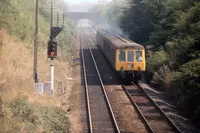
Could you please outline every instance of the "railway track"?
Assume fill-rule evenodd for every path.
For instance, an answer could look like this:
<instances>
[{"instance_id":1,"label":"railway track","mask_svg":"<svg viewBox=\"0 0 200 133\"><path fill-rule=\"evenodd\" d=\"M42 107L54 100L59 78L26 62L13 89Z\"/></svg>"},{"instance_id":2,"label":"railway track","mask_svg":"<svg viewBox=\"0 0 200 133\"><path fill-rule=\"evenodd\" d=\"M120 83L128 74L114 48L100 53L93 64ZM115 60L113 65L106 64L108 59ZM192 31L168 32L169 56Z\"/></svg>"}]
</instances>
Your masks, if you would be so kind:
<instances>
[{"instance_id":1,"label":"railway track","mask_svg":"<svg viewBox=\"0 0 200 133\"><path fill-rule=\"evenodd\" d=\"M146 125L147 130L152 133L158 132L175 132L179 133L181 132L179 129L169 118L162 110L152 99L143 89L143 88L138 85L134 85L129 88L126 86L122 85L122 87L129 98L135 109L136 109L145 125ZM96 39L92 38L94 42L96 41L94 40ZM148 113L148 108L151 111L149 112ZM90 30L90 32L95 32Z\"/></svg>"},{"instance_id":2,"label":"railway track","mask_svg":"<svg viewBox=\"0 0 200 133\"><path fill-rule=\"evenodd\" d=\"M86 129L91 133L101 133L99 132L106 133L119 133L120 131L116 121L109 101L102 81L99 72L94 58L92 52L90 48L90 44L88 42L87 37L84 32L84 30L82 30L80 39L81 43L81 50L82 58L83 70L85 89L86 99L87 109L88 123L88 127L84 129Z\"/></svg>"},{"instance_id":3,"label":"railway track","mask_svg":"<svg viewBox=\"0 0 200 133\"><path fill-rule=\"evenodd\" d=\"M140 117L145 125L148 132L152 133L169 132L175 132L179 133L181 132L178 128L159 107L144 90L138 85L126 86L122 85L122 87L129 98L132 104L133 106L134 104L134 108L138 113ZM96 43L95 39L92 36L93 33L94 35L94 31L90 30L86 30L90 33L90 36L93 42Z\"/></svg>"},{"instance_id":4,"label":"railway track","mask_svg":"<svg viewBox=\"0 0 200 133\"><path fill-rule=\"evenodd\" d=\"M122 86L125 92L130 100L132 104L135 108L139 114L146 126L149 132L153 133L168 132L166 133L173 132L181 133L181 132L178 127L174 124L162 110L152 99L145 91L143 88L138 85L127 86L123 85Z\"/></svg>"}]
</instances>

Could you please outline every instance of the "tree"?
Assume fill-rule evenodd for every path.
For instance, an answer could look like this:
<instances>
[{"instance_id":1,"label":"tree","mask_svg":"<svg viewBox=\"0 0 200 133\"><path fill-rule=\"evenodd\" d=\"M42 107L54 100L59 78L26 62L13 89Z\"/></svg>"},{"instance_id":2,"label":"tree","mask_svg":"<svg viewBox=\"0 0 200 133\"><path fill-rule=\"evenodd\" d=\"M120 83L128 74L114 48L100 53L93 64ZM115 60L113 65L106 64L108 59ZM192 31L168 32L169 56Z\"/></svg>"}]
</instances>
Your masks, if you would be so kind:
<instances>
[{"instance_id":1,"label":"tree","mask_svg":"<svg viewBox=\"0 0 200 133\"><path fill-rule=\"evenodd\" d=\"M121 18L121 28L127 33L128 33L131 39L139 43L143 43L148 41L150 35L154 29L157 22L157 17L159 16L155 15L158 13L154 12L157 10L154 8L160 8L159 5L159 2L158 5L158 6L154 7L152 3L155 2L157 3L158 1L154 0L153 1L153 2L149 0L131 0L133 1L129 1L130 6L124 10L123 14L124 14Z\"/></svg>"},{"instance_id":2,"label":"tree","mask_svg":"<svg viewBox=\"0 0 200 133\"><path fill-rule=\"evenodd\" d=\"M200 15L199 17L200 11L200 2L195 2L193 6L187 10L185 11L177 11L176 14L176 21L174 24L174 29L173 29L176 33L172 40L167 42L167 49L171 59L173 63L175 68L177 68L181 65L188 62L189 61L194 59L198 59L200 56L200 31Z\"/></svg>"}]
</instances>

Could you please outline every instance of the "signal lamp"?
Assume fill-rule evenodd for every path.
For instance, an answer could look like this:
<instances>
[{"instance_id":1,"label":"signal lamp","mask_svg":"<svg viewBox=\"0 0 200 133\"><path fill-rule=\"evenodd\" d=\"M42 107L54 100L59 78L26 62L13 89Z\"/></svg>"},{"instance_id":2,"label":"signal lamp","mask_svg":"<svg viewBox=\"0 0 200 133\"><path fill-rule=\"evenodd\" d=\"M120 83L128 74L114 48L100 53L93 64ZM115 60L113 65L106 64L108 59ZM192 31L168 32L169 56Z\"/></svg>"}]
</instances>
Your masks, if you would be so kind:
<instances>
[{"instance_id":1,"label":"signal lamp","mask_svg":"<svg viewBox=\"0 0 200 133\"><path fill-rule=\"evenodd\" d=\"M48 51L47 52L48 58L55 58L57 55L57 41L53 40L50 40L48 43Z\"/></svg>"}]
</instances>

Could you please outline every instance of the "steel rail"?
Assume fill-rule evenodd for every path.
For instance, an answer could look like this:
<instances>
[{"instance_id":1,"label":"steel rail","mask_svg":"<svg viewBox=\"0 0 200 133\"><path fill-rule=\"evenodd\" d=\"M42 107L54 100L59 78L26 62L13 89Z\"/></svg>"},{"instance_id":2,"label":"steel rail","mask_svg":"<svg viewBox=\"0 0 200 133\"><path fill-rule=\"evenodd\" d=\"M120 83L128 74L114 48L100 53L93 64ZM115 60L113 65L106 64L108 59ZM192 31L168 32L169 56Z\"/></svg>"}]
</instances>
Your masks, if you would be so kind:
<instances>
[{"instance_id":1,"label":"steel rail","mask_svg":"<svg viewBox=\"0 0 200 133\"><path fill-rule=\"evenodd\" d=\"M167 120L168 124L170 124L175 131L176 129L176 132L181 133L181 131L170 119L165 113L154 100L150 97L148 93L146 93L146 91L142 88L144 87L141 87L138 83L137 85L145 94L148 98L156 107L163 116L164 114L164 116Z\"/></svg>"},{"instance_id":2,"label":"steel rail","mask_svg":"<svg viewBox=\"0 0 200 133\"><path fill-rule=\"evenodd\" d=\"M90 105L89 96L87 82L87 78L85 66L84 54L83 53L82 40L80 36L80 43L81 49L81 53L83 68L84 79L85 87L86 96L87 108L88 112L89 124L89 132L92 133L93 133L92 121L91 114Z\"/></svg>"},{"instance_id":3,"label":"steel rail","mask_svg":"<svg viewBox=\"0 0 200 133\"><path fill-rule=\"evenodd\" d=\"M104 92L104 95L106 99L106 101L109 107L109 110L111 114L114 124L114 125L116 129L115 129L117 133L120 133L120 131L116 120L114 114L110 103L106 92L105 89L104 85L99 72L95 59L93 55L93 53L87 39L86 38L86 42L89 48L89 50L91 54L93 61L94 64L99 78L103 92Z\"/></svg>"},{"instance_id":4,"label":"steel rail","mask_svg":"<svg viewBox=\"0 0 200 133\"><path fill-rule=\"evenodd\" d=\"M92 39L95 43L97 46L96 41L93 36ZM93 31L95 30L91 30L88 32L92 32L96 35L97 34Z\"/></svg>"},{"instance_id":5,"label":"steel rail","mask_svg":"<svg viewBox=\"0 0 200 133\"><path fill-rule=\"evenodd\" d=\"M129 99L131 103L136 109L136 110L142 118L143 122L144 122L147 129L150 133L154 133L154 132L147 120L142 113L137 105L132 98L130 94L124 85L122 85L122 87Z\"/></svg>"}]
</instances>

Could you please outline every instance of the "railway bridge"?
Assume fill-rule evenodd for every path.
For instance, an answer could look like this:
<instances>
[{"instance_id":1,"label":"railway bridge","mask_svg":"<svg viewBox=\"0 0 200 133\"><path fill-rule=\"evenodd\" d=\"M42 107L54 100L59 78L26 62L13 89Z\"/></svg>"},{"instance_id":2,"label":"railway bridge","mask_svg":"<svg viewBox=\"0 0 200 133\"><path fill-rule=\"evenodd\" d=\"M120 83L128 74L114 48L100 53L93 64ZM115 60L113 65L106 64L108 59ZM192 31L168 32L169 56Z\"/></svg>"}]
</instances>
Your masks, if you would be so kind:
<instances>
[{"instance_id":1,"label":"railway bridge","mask_svg":"<svg viewBox=\"0 0 200 133\"><path fill-rule=\"evenodd\" d=\"M73 21L74 21L74 23L78 24L78 21L82 19L87 19L92 21L92 26L94 26L101 23L104 23L104 19L105 18L101 17L100 13L85 12L68 12L67 14L67 18Z\"/></svg>"}]
</instances>

